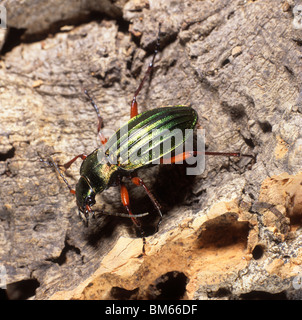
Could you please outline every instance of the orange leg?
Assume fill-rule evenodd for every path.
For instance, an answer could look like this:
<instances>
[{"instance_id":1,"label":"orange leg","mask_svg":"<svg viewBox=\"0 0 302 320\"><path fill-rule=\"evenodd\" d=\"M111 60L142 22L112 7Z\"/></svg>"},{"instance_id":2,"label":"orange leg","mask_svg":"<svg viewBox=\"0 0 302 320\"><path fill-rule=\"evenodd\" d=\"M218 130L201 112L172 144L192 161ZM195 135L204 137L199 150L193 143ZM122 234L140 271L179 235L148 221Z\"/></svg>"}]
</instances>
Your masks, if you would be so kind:
<instances>
[{"instance_id":1,"label":"orange leg","mask_svg":"<svg viewBox=\"0 0 302 320\"><path fill-rule=\"evenodd\" d=\"M122 202L133 222L136 226L140 227L140 224L136 218L134 218L130 207L130 202L129 195L128 191L126 187L122 182L121 185L121 200Z\"/></svg>"},{"instance_id":2,"label":"orange leg","mask_svg":"<svg viewBox=\"0 0 302 320\"><path fill-rule=\"evenodd\" d=\"M133 177L131 180L134 184L138 186L142 186L146 192L153 204L157 210L159 214L160 218L160 219L157 225L157 231L162 220L162 214L160 209L160 205L159 204L153 195L149 190L141 178L137 177Z\"/></svg>"},{"instance_id":3,"label":"orange leg","mask_svg":"<svg viewBox=\"0 0 302 320\"><path fill-rule=\"evenodd\" d=\"M182 162L194 156L195 156L203 154L206 155L219 156L238 157L248 157L253 158L255 157L251 155L241 154L240 152L238 153L217 152L204 152L204 153L197 151L189 151L182 153L167 159L160 158L160 163L163 164L182 163L184 163Z\"/></svg>"},{"instance_id":4,"label":"orange leg","mask_svg":"<svg viewBox=\"0 0 302 320\"><path fill-rule=\"evenodd\" d=\"M131 104L130 118L131 118L135 117L138 113L138 106L136 100L136 96L134 96L134 97Z\"/></svg>"},{"instance_id":5,"label":"orange leg","mask_svg":"<svg viewBox=\"0 0 302 320\"><path fill-rule=\"evenodd\" d=\"M65 177L63 175L59 168L59 167L63 167L66 169L68 169L78 158L82 158L80 159L85 160L87 157L87 155L83 154L79 154L68 162L63 165L57 164L51 159L52 160L48 163L52 166L55 167L56 170L62 178L65 183L69 189L70 193L74 194L75 196L75 190L71 188Z\"/></svg>"},{"instance_id":6,"label":"orange leg","mask_svg":"<svg viewBox=\"0 0 302 320\"><path fill-rule=\"evenodd\" d=\"M155 50L153 56L153 57L144 76L144 77L136 91L135 91L133 99L131 104L130 117L131 118L135 117L138 113L138 107L136 99L142 88L144 83L151 73L153 68L156 55L158 52L160 44L160 29L161 25L160 23L159 28L158 36L157 38Z\"/></svg>"},{"instance_id":7,"label":"orange leg","mask_svg":"<svg viewBox=\"0 0 302 320\"><path fill-rule=\"evenodd\" d=\"M161 158L160 161L161 164L166 164L181 163L185 160L198 154L198 152L196 151L188 151L190 152L185 152L177 155L170 158Z\"/></svg>"},{"instance_id":8,"label":"orange leg","mask_svg":"<svg viewBox=\"0 0 302 320\"><path fill-rule=\"evenodd\" d=\"M122 182L120 183L121 187L121 200L122 202L133 222L139 229L142 237L143 242L143 246L142 251L144 255L145 253L145 246L146 242L143 230L142 231L141 225L138 220L134 217L130 207L130 203L129 194L127 189L123 183Z\"/></svg>"},{"instance_id":9,"label":"orange leg","mask_svg":"<svg viewBox=\"0 0 302 320\"><path fill-rule=\"evenodd\" d=\"M87 155L84 154L80 154L78 155L68 162L63 165L59 165L62 166L64 166L65 169L68 169L78 158L82 158L80 159L85 160L87 156Z\"/></svg>"}]
</instances>

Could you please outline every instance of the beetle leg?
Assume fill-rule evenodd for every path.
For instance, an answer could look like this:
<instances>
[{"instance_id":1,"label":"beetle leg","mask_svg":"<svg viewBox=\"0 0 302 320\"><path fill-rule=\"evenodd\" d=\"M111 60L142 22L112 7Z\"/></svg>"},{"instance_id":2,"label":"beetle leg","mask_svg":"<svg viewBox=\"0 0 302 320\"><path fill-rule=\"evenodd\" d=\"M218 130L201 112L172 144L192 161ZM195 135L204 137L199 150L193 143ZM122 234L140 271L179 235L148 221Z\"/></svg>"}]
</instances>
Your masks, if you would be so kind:
<instances>
[{"instance_id":1,"label":"beetle leg","mask_svg":"<svg viewBox=\"0 0 302 320\"><path fill-rule=\"evenodd\" d=\"M83 212L79 210L78 213L80 218L83 222L86 228L87 226L88 228L88 218Z\"/></svg>"},{"instance_id":2,"label":"beetle leg","mask_svg":"<svg viewBox=\"0 0 302 320\"><path fill-rule=\"evenodd\" d=\"M129 195L128 191L126 187L122 182L121 185L121 199L123 204L127 211L133 222L136 226L140 227L140 224L136 218L134 217L133 216L130 206L130 202Z\"/></svg>"},{"instance_id":3,"label":"beetle leg","mask_svg":"<svg viewBox=\"0 0 302 320\"><path fill-rule=\"evenodd\" d=\"M138 114L138 107L136 99L142 88L144 83L151 73L152 70L154 65L155 58L159 50L160 44L160 32L161 24L159 24L159 30L156 42L155 50L153 56L153 57L141 82L139 86L135 92L134 95L131 105L130 116L130 118L132 118Z\"/></svg>"},{"instance_id":4,"label":"beetle leg","mask_svg":"<svg viewBox=\"0 0 302 320\"><path fill-rule=\"evenodd\" d=\"M96 104L89 94L87 90L84 90L84 92L90 101L91 104L95 110L97 114L98 119L98 123L97 132L99 136L100 140L103 146L104 145L105 145L107 141L107 140L101 131L101 130L103 127L103 119L100 114L99 110Z\"/></svg>"},{"instance_id":5,"label":"beetle leg","mask_svg":"<svg viewBox=\"0 0 302 320\"><path fill-rule=\"evenodd\" d=\"M190 152L185 152L174 156L170 158L161 158L160 161L161 164L166 164L181 163L186 159L187 159L198 154L197 151L188 151Z\"/></svg>"},{"instance_id":6,"label":"beetle leg","mask_svg":"<svg viewBox=\"0 0 302 320\"><path fill-rule=\"evenodd\" d=\"M66 169L68 169L78 158L82 158L80 159L85 160L87 156L88 155L82 154L80 154L78 155L68 162L63 165L59 165L62 166Z\"/></svg>"},{"instance_id":7,"label":"beetle leg","mask_svg":"<svg viewBox=\"0 0 302 320\"><path fill-rule=\"evenodd\" d=\"M142 231L141 225L137 219L133 216L130 206L130 202L129 195L128 191L125 185L122 182L120 183L121 187L121 199L123 204L127 211L133 222L139 229L142 237L143 243L143 247L142 249L144 255L145 253L145 246L146 242L143 230Z\"/></svg>"},{"instance_id":8,"label":"beetle leg","mask_svg":"<svg viewBox=\"0 0 302 320\"><path fill-rule=\"evenodd\" d=\"M134 184L138 186L142 186L146 192L153 204L157 210L159 214L160 218L160 219L157 225L157 232L159 227L159 226L162 220L162 214L160 208L160 206L158 202L151 192L149 190L141 178L137 177L134 177L130 179Z\"/></svg>"},{"instance_id":9,"label":"beetle leg","mask_svg":"<svg viewBox=\"0 0 302 320\"><path fill-rule=\"evenodd\" d=\"M206 152L203 154L208 155L220 156L237 157L248 157L254 159L256 158L253 155L243 154L240 152L231 153L227 152Z\"/></svg>"},{"instance_id":10,"label":"beetle leg","mask_svg":"<svg viewBox=\"0 0 302 320\"><path fill-rule=\"evenodd\" d=\"M183 161L192 157L195 156L203 154L206 155L219 156L238 157L249 157L254 159L254 156L245 154L241 154L240 152L236 153L218 152L206 152L192 151L188 151L183 153L182 153L166 159L162 158L160 159L160 163L163 164L183 163Z\"/></svg>"}]
</instances>

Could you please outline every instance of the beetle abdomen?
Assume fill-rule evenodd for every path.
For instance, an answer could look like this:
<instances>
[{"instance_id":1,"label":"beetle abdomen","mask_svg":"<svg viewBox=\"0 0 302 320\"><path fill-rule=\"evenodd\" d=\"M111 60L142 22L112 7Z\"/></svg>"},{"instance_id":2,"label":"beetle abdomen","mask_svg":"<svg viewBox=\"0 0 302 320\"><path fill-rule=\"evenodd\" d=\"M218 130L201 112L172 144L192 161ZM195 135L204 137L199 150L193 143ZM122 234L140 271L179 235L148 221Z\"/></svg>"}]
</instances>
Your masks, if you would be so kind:
<instances>
[{"instance_id":1,"label":"beetle abdomen","mask_svg":"<svg viewBox=\"0 0 302 320\"><path fill-rule=\"evenodd\" d=\"M105 153L112 164L117 164L121 167L127 170L132 170L153 163L158 163L159 159L170 154L177 148L184 144L188 137L188 129L194 129L198 118L196 111L190 107L184 106L173 106L154 109L144 112L131 119L112 136L107 143Z\"/></svg>"}]
</instances>

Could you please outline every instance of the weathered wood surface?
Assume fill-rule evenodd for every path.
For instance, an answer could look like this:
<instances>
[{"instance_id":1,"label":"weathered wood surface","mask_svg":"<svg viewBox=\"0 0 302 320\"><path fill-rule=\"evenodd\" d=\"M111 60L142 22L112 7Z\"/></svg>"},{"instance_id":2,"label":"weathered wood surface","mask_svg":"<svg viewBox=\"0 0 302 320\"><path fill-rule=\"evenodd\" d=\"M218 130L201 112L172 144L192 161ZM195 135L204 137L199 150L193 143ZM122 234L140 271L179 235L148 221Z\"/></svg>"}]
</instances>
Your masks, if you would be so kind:
<instances>
[{"instance_id":1,"label":"weathered wood surface","mask_svg":"<svg viewBox=\"0 0 302 320\"><path fill-rule=\"evenodd\" d=\"M114 4L109 1L83 2L85 7L78 7L71 1L65 1L61 8L54 10L54 4L45 7L44 1L36 1L35 10L28 4L7 0L2 3L7 7L9 28L0 63L0 200L0 264L5 265L7 272L8 294L18 285L23 291L22 280L36 279L28 285L37 285L35 299L62 298L155 298L159 295L157 285L168 277L169 281L185 275L188 284L179 298L244 298L246 294L260 291L296 299L302 292L291 287L293 278L301 269L301 181L302 145L301 54L302 30L293 25L295 1L209 1L150 1L120 1ZM183 166L157 167L139 172L163 206L164 216L159 232L148 238L147 258L136 258L142 245L128 219L104 216L86 229L79 219L74 198L52 170L38 161L38 152L63 163L80 153L93 151L98 145L95 114L82 91L85 87L95 99L101 111L107 129L115 130L129 118L129 107L133 94L149 63L154 47L159 22L163 22L161 48L150 85L144 88L138 99L140 111L166 105L188 104L198 111L200 124L206 131L206 147L212 151L239 151L256 155L256 163L251 165L250 159L208 158L204 174L194 177L186 177ZM111 188L97 199L107 211L122 211L118 188ZM152 210L152 206L139 188L131 188L133 211ZM288 217L280 224L271 210L252 204L260 201L277 206L279 212ZM67 178L73 186L78 178L80 160L69 171ZM273 175L280 176L267 183L279 186L271 195L266 184L260 189L262 182ZM290 188L282 191L292 196L283 199L279 191L287 182ZM265 254L255 258L251 253L256 245ZM208 264L203 268L198 263L200 256ZM181 233L185 228L193 229L193 234ZM282 173L290 174L290 178L283 178ZM134 245L134 252L126 253ZM222 260L228 262L218 268ZM187 242L191 247L180 247ZM208 272L213 269L214 279ZM90 293L89 286L96 289Z\"/></svg>"}]
</instances>

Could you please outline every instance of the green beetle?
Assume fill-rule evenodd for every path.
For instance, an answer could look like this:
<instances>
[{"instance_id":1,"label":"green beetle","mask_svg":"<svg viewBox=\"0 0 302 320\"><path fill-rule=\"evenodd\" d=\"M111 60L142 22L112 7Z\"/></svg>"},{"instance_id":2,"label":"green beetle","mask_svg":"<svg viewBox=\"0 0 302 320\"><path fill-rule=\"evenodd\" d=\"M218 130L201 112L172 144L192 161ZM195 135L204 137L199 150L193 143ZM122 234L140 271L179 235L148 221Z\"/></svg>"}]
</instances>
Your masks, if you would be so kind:
<instances>
[{"instance_id":1,"label":"green beetle","mask_svg":"<svg viewBox=\"0 0 302 320\"><path fill-rule=\"evenodd\" d=\"M143 186L161 216L159 205L155 199L141 179L135 176L135 171L140 168L153 164L158 160L162 159L184 143L189 136L185 134L185 130L194 129L198 118L196 111L190 107L182 106L173 106L154 109L142 113L132 118L111 137L106 144L106 148L105 152L101 149L96 149L89 156L80 155L73 159L72 162L80 157L84 160L79 171L81 176L76 186L75 195L76 193L77 204L82 217L87 220L91 211L91 207L95 202L95 195L112 186L121 185L121 195L122 201L129 214L132 215L130 208L128 193L122 181L122 177L126 177L131 178L133 183ZM170 145L170 148L163 148L164 144L171 140L172 135L177 128L179 134ZM161 138L157 145L157 154L154 155L155 148L154 143L154 131ZM175 158L170 160L174 163L177 159ZM133 217L133 221L137 224L137 220ZM70 162L65 167L70 167Z\"/></svg>"},{"instance_id":2,"label":"green beetle","mask_svg":"<svg viewBox=\"0 0 302 320\"><path fill-rule=\"evenodd\" d=\"M136 170L156 163L177 163L197 155L198 151L191 150L177 153L177 148L182 146L188 138L187 129L192 132L196 125L198 120L197 112L191 107L180 105L169 107L157 108L138 114L137 97L153 68L155 58L159 48L160 29L159 32L155 52L143 79L135 92L131 105L130 120L123 126L107 141L101 131L103 120L95 103L85 89L85 93L88 97L98 116L98 132L103 148L98 148L88 155L82 154L78 155L64 165L65 169L69 168L74 161L80 157L83 161L80 170L80 177L75 190L71 188L57 165L52 160L47 162L55 167L68 187L71 193L75 194L80 216L87 224L90 217L95 215L91 208L95 203L95 196L112 186L121 186L121 200L128 214L115 214L122 216L130 217L135 225L139 227L145 244L144 233L137 218L145 214L133 215L130 206L129 195L122 178L129 178L135 185L143 187L157 210L160 218L157 227L159 226L162 216L160 206L141 178L136 175ZM241 157L240 153L203 152L203 155L219 155ZM166 142L171 142L167 148L163 147ZM178 137L173 136L176 129ZM158 140L153 138L160 137ZM243 156L253 157L248 155Z\"/></svg>"}]
</instances>

